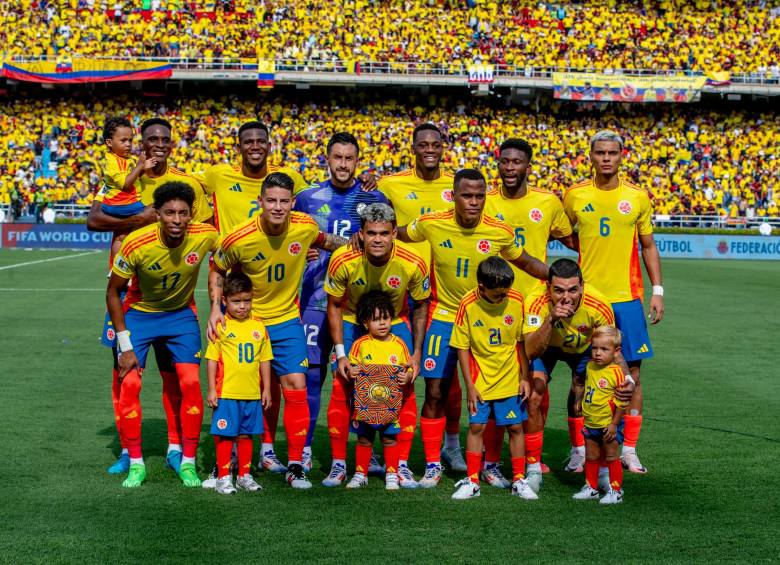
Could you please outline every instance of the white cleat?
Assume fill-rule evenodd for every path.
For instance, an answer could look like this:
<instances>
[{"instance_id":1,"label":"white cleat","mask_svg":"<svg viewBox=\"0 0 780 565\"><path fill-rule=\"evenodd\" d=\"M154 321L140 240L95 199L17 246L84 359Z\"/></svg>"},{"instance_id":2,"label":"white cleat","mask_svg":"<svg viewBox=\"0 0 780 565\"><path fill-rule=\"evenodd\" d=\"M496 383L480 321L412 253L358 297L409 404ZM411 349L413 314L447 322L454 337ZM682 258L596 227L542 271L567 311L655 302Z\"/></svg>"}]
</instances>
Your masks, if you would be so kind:
<instances>
[{"instance_id":1,"label":"white cleat","mask_svg":"<svg viewBox=\"0 0 780 565\"><path fill-rule=\"evenodd\" d=\"M623 493L622 489L618 490L611 489L599 500L600 504L610 505L613 504L619 504L623 502Z\"/></svg>"},{"instance_id":2,"label":"white cleat","mask_svg":"<svg viewBox=\"0 0 780 565\"><path fill-rule=\"evenodd\" d=\"M401 488L410 489L416 489L419 485L410 469L405 465L400 465L398 468L398 475Z\"/></svg>"},{"instance_id":3,"label":"white cleat","mask_svg":"<svg viewBox=\"0 0 780 565\"><path fill-rule=\"evenodd\" d=\"M641 474L645 474L648 472L647 468L643 466L636 453L637 452L626 452L621 457L621 462L624 468L633 473Z\"/></svg>"},{"instance_id":4,"label":"white cleat","mask_svg":"<svg viewBox=\"0 0 780 565\"><path fill-rule=\"evenodd\" d=\"M304 489L309 489L313 486L304 473L302 465L296 463L289 465L286 475L286 479L288 483L292 488L306 490Z\"/></svg>"},{"instance_id":5,"label":"white cleat","mask_svg":"<svg viewBox=\"0 0 780 565\"><path fill-rule=\"evenodd\" d=\"M527 473L526 481L531 489L538 494L543 484L543 472L536 470L534 470Z\"/></svg>"},{"instance_id":6,"label":"white cleat","mask_svg":"<svg viewBox=\"0 0 780 565\"><path fill-rule=\"evenodd\" d=\"M526 500L537 500L538 498L536 492L532 489L527 480L523 479L520 479L513 482L511 486L511 495L519 497Z\"/></svg>"},{"instance_id":7,"label":"white cleat","mask_svg":"<svg viewBox=\"0 0 780 565\"><path fill-rule=\"evenodd\" d=\"M450 448L446 447L442 449L441 454L442 461L446 463L454 472L467 472L467 466L460 449L452 447Z\"/></svg>"},{"instance_id":8,"label":"white cleat","mask_svg":"<svg viewBox=\"0 0 780 565\"><path fill-rule=\"evenodd\" d=\"M368 469L368 475L379 476L383 476L386 471L385 465L381 461L378 455L372 453Z\"/></svg>"},{"instance_id":9,"label":"white cleat","mask_svg":"<svg viewBox=\"0 0 780 565\"><path fill-rule=\"evenodd\" d=\"M468 477L455 484L456 489L451 498L455 500L464 500L479 497L480 495L480 485L472 482Z\"/></svg>"},{"instance_id":10,"label":"white cleat","mask_svg":"<svg viewBox=\"0 0 780 565\"><path fill-rule=\"evenodd\" d=\"M604 467L600 467L599 471L598 482L598 489L603 492L606 493L611 489L610 485L609 472L608 468Z\"/></svg>"},{"instance_id":11,"label":"white cleat","mask_svg":"<svg viewBox=\"0 0 780 565\"><path fill-rule=\"evenodd\" d=\"M236 481L236 488L239 490L243 490L251 492L256 492L262 490L263 487L255 481L251 474L247 473L243 475L238 477Z\"/></svg>"},{"instance_id":12,"label":"white cleat","mask_svg":"<svg viewBox=\"0 0 780 565\"><path fill-rule=\"evenodd\" d=\"M326 478L322 480L322 485L326 487L336 487L341 486L346 479L346 469L344 465L340 463L334 463L331 468L330 472Z\"/></svg>"},{"instance_id":13,"label":"white cleat","mask_svg":"<svg viewBox=\"0 0 780 565\"><path fill-rule=\"evenodd\" d=\"M287 467L281 463L273 450L270 450L263 453L261 464L262 467L272 473L279 473L279 474L287 472Z\"/></svg>"},{"instance_id":14,"label":"white cleat","mask_svg":"<svg viewBox=\"0 0 780 565\"><path fill-rule=\"evenodd\" d=\"M585 456L584 451L580 451L576 448L572 447L570 454L565 467L565 471L575 473L580 473L584 472Z\"/></svg>"},{"instance_id":15,"label":"white cleat","mask_svg":"<svg viewBox=\"0 0 780 565\"><path fill-rule=\"evenodd\" d=\"M232 477L229 475L217 479L214 489L217 493L225 495L235 494L237 492L232 482Z\"/></svg>"},{"instance_id":16,"label":"white cleat","mask_svg":"<svg viewBox=\"0 0 780 565\"><path fill-rule=\"evenodd\" d=\"M346 486L347 489L357 489L362 488L368 486L368 479L366 475L362 473L356 473L351 479Z\"/></svg>"},{"instance_id":17,"label":"white cleat","mask_svg":"<svg viewBox=\"0 0 780 565\"><path fill-rule=\"evenodd\" d=\"M572 499L577 500L597 500L599 497L599 491L590 487L587 483L579 491L572 496Z\"/></svg>"},{"instance_id":18,"label":"white cleat","mask_svg":"<svg viewBox=\"0 0 780 565\"><path fill-rule=\"evenodd\" d=\"M483 480L491 486L497 488L505 489L510 487L511 485L510 481L502 474L500 468L496 463L483 469L481 473L482 480Z\"/></svg>"},{"instance_id":19,"label":"white cleat","mask_svg":"<svg viewBox=\"0 0 780 565\"><path fill-rule=\"evenodd\" d=\"M313 464L313 460L312 453L310 448L304 448L302 454L302 458L301 462L305 473L309 473L311 471Z\"/></svg>"},{"instance_id":20,"label":"white cleat","mask_svg":"<svg viewBox=\"0 0 780 565\"><path fill-rule=\"evenodd\" d=\"M387 473L385 476L385 490L400 490L399 478L398 474L394 473Z\"/></svg>"},{"instance_id":21,"label":"white cleat","mask_svg":"<svg viewBox=\"0 0 780 565\"><path fill-rule=\"evenodd\" d=\"M201 484L202 488L207 489L213 489L216 487L218 478L218 471L216 465L212 470L208 478L204 480Z\"/></svg>"},{"instance_id":22,"label":"white cleat","mask_svg":"<svg viewBox=\"0 0 780 565\"><path fill-rule=\"evenodd\" d=\"M443 472L442 466L438 464L428 464L424 476L418 483L419 488L423 488L423 489L436 487L440 482Z\"/></svg>"}]
</instances>

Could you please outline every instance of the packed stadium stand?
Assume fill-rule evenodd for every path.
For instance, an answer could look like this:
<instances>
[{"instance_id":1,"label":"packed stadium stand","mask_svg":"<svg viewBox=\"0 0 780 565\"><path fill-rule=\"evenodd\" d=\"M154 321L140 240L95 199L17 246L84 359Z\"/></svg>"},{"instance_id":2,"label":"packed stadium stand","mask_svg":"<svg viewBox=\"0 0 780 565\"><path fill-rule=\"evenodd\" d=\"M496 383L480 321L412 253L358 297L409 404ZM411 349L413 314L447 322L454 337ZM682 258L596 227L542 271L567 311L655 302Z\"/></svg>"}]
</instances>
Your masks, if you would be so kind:
<instances>
[{"instance_id":1,"label":"packed stadium stand","mask_svg":"<svg viewBox=\"0 0 780 565\"><path fill-rule=\"evenodd\" d=\"M218 0L190 2L183 0L0 0L0 41L6 56L31 58L94 55L165 57L203 60L275 59L279 62L324 61L341 67L350 62L379 61L398 64L413 62L433 64L436 72L447 74L467 63L477 61L510 67L594 69L681 70L704 72L754 73L762 78L780 79L780 7L768 0L700 0L544 2L485 0L342 0L309 0L303 3L287 0Z\"/></svg>"}]
</instances>

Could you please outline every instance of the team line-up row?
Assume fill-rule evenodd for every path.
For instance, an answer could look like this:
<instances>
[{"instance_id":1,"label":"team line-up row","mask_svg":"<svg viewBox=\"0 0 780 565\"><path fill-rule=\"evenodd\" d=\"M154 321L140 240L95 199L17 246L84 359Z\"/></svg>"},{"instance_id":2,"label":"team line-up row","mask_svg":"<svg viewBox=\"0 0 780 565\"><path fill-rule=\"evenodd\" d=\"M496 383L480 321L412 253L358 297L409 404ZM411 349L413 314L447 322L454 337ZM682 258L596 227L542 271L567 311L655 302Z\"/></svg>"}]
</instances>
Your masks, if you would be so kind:
<instances>
[{"instance_id":1,"label":"team line-up row","mask_svg":"<svg viewBox=\"0 0 780 565\"><path fill-rule=\"evenodd\" d=\"M321 385L332 361L334 378L327 418L333 461L325 486L338 486L346 480L347 432L358 432L357 465L349 487L366 485L373 437L378 429L385 445L387 488L435 487L441 479L444 461L469 475L457 485L454 498L478 497L480 476L493 486L511 486L513 494L534 499L542 483L541 454L547 403L546 381L558 360L568 363L573 375L568 419L572 448L567 471L586 471L587 484L574 498L598 498L599 460L609 481L602 502L621 502L622 464L632 472L646 472L635 451L642 420L641 360L653 356L641 302L642 288L637 241L653 288L649 315L654 324L664 315L660 262L653 240L648 193L618 176L623 140L613 132L598 132L590 144L595 176L567 189L562 202L553 194L528 187L526 174L533 152L523 140L506 140L498 155L501 186L489 191L481 172L463 168L454 177L440 170L443 137L435 126L423 123L412 135L415 169L380 179L375 191L373 178L355 178L360 146L350 134L334 134L327 147L330 179L304 189L296 188L294 176L267 166L268 128L254 121L239 129L240 166L213 166L196 179L167 167L171 127L157 118L142 125L143 159L135 166L118 156L104 174L106 187L90 212L90 228L125 232L147 223L126 236L114 258L108 294L109 326L103 337L116 339L114 406L123 452L111 471L128 472L124 486L139 486L146 476L141 451L140 375L150 343L154 346L163 381L169 432L169 461L187 486L199 485L194 458L204 411L199 382L200 334L191 303L199 266L211 251L208 390L217 449L216 475L203 483L233 493L229 456L236 445L239 488L259 489L249 473L253 435L263 433L261 466L284 473L292 487L308 488L312 435L319 410ZM409 367L391 376L404 392L395 420L381 424L352 412L352 383L371 382L364 368L375 364ZM419 483L407 465L418 414L411 381L420 373L426 380L420 426L427 467ZM455 369L459 359L466 384L470 423L464 462L458 439L462 394ZM550 237L580 251L580 265L561 259L549 269L542 261ZM288 441L288 466L280 464L273 447L280 402L274 372L285 400L283 420ZM152 197L155 206L127 212L109 199L135 189L142 203ZM504 426L509 429L513 481L506 481L499 468ZM204 194L212 195L216 228L193 220L209 208Z\"/></svg>"}]
</instances>

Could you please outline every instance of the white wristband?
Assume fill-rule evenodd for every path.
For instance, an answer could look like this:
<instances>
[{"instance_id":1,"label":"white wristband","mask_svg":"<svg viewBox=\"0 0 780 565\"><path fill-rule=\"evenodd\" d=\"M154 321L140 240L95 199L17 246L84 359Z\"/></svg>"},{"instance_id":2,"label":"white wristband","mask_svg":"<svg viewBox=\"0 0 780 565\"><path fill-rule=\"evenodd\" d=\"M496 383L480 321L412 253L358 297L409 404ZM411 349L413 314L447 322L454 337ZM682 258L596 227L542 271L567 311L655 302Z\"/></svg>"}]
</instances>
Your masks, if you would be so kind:
<instances>
[{"instance_id":1,"label":"white wristband","mask_svg":"<svg viewBox=\"0 0 780 565\"><path fill-rule=\"evenodd\" d=\"M335 348L336 358L339 359L343 357L346 357L346 354L345 349L343 344L335 344Z\"/></svg>"},{"instance_id":2,"label":"white wristband","mask_svg":"<svg viewBox=\"0 0 780 565\"><path fill-rule=\"evenodd\" d=\"M627 375L624 377L624 381L633 384L635 387L636 385L635 381L631 375Z\"/></svg>"},{"instance_id":3,"label":"white wristband","mask_svg":"<svg viewBox=\"0 0 780 565\"><path fill-rule=\"evenodd\" d=\"M118 352L122 353L133 350L133 346L130 340L130 330L124 330L116 333Z\"/></svg>"},{"instance_id":4,"label":"white wristband","mask_svg":"<svg viewBox=\"0 0 780 565\"><path fill-rule=\"evenodd\" d=\"M659 285L653 285L652 288L652 295L655 296L659 296L663 297L664 295L664 290L663 286Z\"/></svg>"}]
</instances>

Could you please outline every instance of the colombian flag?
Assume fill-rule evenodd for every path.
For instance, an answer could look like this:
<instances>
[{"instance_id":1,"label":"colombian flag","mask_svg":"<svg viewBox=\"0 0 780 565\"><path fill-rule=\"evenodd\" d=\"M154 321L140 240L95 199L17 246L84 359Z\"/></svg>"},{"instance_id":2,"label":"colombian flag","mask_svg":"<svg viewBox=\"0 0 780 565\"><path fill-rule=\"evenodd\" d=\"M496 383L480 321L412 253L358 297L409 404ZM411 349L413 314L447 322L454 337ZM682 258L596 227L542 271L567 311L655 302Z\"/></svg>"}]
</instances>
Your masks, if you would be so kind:
<instances>
[{"instance_id":1,"label":"colombian flag","mask_svg":"<svg viewBox=\"0 0 780 565\"><path fill-rule=\"evenodd\" d=\"M158 62L78 58L61 58L56 61L19 62L5 60L2 75L7 78L22 81L45 83L78 83L141 80L160 79L170 78L172 74L172 68L170 64Z\"/></svg>"},{"instance_id":2,"label":"colombian flag","mask_svg":"<svg viewBox=\"0 0 780 565\"><path fill-rule=\"evenodd\" d=\"M271 60L259 60L257 65L258 69L258 88L264 89L273 88L275 79L275 61Z\"/></svg>"}]
</instances>

